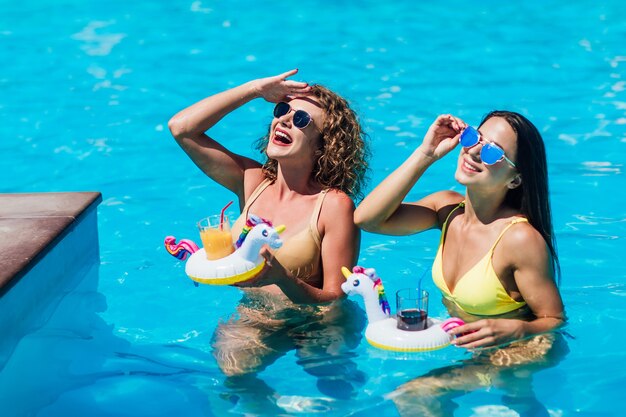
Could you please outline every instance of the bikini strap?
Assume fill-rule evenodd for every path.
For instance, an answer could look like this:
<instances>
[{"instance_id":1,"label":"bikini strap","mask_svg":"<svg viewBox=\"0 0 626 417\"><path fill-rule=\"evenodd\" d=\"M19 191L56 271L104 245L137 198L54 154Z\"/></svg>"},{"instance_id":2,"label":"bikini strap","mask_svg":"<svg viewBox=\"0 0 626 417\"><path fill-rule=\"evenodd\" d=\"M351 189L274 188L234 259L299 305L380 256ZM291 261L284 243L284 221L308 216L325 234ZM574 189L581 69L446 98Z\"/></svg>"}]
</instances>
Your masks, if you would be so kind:
<instances>
[{"instance_id":1,"label":"bikini strap","mask_svg":"<svg viewBox=\"0 0 626 417\"><path fill-rule=\"evenodd\" d=\"M327 193L329 189L328 188L321 191L317 198L313 212L310 221L310 229L313 237L318 247L320 247L321 243L321 237L317 225L321 212L322 204Z\"/></svg>"},{"instance_id":2,"label":"bikini strap","mask_svg":"<svg viewBox=\"0 0 626 417\"><path fill-rule=\"evenodd\" d=\"M501 232L492 246L490 250L491 251L493 251L498 242L500 241L502 237L509 228L515 224L523 222L528 222L528 219L520 217L517 218L512 220Z\"/></svg>"},{"instance_id":3,"label":"bikini strap","mask_svg":"<svg viewBox=\"0 0 626 417\"><path fill-rule=\"evenodd\" d=\"M252 193L246 202L242 211L245 216L246 221L248 218L248 211L250 206L259 196L272 182L272 180L266 177L257 187Z\"/></svg>"},{"instance_id":4,"label":"bikini strap","mask_svg":"<svg viewBox=\"0 0 626 417\"><path fill-rule=\"evenodd\" d=\"M465 205L465 201L462 201L452 210L451 211L446 218L442 227L441 239L443 240L443 238L445 235L447 228L449 219L456 210L460 208L464 208Z\"/></svg>"}]
</instances>

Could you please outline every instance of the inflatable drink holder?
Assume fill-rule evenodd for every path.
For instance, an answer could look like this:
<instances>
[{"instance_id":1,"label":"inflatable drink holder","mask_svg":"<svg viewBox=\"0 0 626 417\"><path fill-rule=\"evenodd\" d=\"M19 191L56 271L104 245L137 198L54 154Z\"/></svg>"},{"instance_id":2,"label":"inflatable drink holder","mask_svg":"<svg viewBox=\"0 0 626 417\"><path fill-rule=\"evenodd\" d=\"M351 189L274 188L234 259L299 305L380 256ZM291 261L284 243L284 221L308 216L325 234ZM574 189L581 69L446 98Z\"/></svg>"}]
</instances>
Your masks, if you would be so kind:
<instances>
[{"instance_id":1,"label":"inflatable drink holder","mask_svg":"<svg viewBox=\"0 0 626 417\"><path fill-rule=\"evenodd\" d=\"M188 239L182 239L177 243L174 236L167 236L164 242L166 250L173 256L180 260L186 260L185 272L194 282L211 285L230 285L246 281L256 276L264 268L265 260L259 253L263 245L267 244L271 249L278 249L283 245L279 235L286 228L283 226L273 227L271 222L254 215L250 215L232 253L222 258L211 260L207 259L205 248L200 248L192 241Z\"/></svg>"},{"instance_id":2,"label":"inflatable drink holder","mask_svg":"<svg viewBox=\"0 0 626 417\"><path fill-rule=\"evenodd\" d=\"M341 268L346 280L341 287L346 294L360 294L363 298L368 320L368 325L365 332L366 339L372 346L386 350L402 352L419 352L436 350L448 346L453 337L446 332L465 323L459 318L451 318L442 322L428 318L425 330L410 331L398 329L396 317L392 316L381 279L376 275L376 271L372 268L364 268L356 265L351 272L345 267Z\"/></svg>"}]
</instances>

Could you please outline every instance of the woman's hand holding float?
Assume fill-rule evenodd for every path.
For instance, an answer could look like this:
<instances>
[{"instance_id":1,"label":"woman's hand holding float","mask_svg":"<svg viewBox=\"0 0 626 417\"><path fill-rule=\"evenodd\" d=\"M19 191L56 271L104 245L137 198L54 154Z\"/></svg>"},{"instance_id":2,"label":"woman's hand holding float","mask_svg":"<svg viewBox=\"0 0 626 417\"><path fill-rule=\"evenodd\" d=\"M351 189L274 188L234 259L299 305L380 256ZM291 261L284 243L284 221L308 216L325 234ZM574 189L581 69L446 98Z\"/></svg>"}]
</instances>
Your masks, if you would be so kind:
<instances>
[{"instance_id":1,"label":"woman's hand holding float","mask_svg":"<svg viewBox=\"0 0 626 417\"><path fill-rule=\"evenodd\" d=\"M467 349L496 347L516 340L522 339L526 334L525 329L526 322L521 320L509 319L483 319L460 326L453 329L448 332L450 335L457 336L451 343L459 347L469 348Z\"/></svg>"},{"instance_id":2,"label":"woman's hand holding float","mask_svg":"<svg viewBox=\"0 0 626 417\"><path fill-rule=\"evenodd\" d=\"M283 266L279 261L275 259L269 248L265 247L259 253L265 260L265 264L262 270L253 278L233 285L244 288L257 287L262 287L270 285L276 285L293 303L300 304L310 304L312 299L316 303L326 303L346 296L339 286L335 292L332 288L329 289L317 288L296 277ZM345 279L341 277L342 281Z\"/></svg>"},{"instance_id":3,"label":"woman's hand holding float","mask_svg":"<svg viewBox=\"0 0 626 417\"><path fill-rule=\"evenodd\" d=\"M271 285L279 285L280 279L286 277L287 272L281 264L275 260L273 255L267 246L264 246L259 253L265 260L265 263L262 270L254 277L248 280L233 285L243 288L261 287Z\"/></svg>"}]
</instances>

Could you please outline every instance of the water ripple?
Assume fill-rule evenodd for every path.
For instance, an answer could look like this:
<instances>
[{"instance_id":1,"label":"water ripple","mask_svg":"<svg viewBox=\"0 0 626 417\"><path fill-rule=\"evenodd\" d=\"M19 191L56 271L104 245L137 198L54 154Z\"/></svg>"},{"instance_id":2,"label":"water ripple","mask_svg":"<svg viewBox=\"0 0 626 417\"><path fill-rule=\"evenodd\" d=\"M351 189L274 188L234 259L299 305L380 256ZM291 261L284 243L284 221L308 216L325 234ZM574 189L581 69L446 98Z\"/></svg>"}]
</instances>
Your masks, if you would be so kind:
<instances>
[{"instance_id":1,"label":"water ripple","mask_svg":"<svg viewBox=\"0 0 626 417\"><path fill-rule=\"evenodd\" d=\"M79 32L71 36L71 38L85 43L81 47L88 55L97 56L105 56L110 54L111 50L128 35L121 33L111 33L101 34L97 33L97 29L102 29L115 24L115 21L92 21Z\"/></svg>"}]
</instances>

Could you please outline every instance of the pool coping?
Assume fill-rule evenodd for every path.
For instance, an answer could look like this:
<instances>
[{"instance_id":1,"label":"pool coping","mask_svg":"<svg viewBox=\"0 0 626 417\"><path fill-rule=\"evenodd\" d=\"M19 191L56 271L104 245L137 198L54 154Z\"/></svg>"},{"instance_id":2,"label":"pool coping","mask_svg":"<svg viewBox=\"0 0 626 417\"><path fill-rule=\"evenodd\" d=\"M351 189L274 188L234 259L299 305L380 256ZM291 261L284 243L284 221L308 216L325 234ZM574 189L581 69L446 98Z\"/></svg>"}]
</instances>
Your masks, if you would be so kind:
<instances>
[{"instance_id":1,"label":"pool coping","mask_svg":"<svg viewBox=\"0 0 626 417\"><path fill-rule=\"evenodd\" d=\"M0 298L5 294L25 275L59 242L69 233L73 225L79 223L85 215L102 201L102 196L100 192L56 192L52 193L28 193L0 194ZM86 242L87 245L95 242Z\"/></svg>"}]
</instances>

